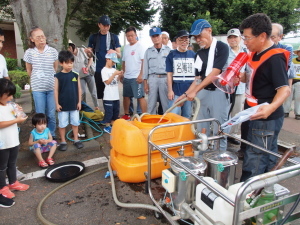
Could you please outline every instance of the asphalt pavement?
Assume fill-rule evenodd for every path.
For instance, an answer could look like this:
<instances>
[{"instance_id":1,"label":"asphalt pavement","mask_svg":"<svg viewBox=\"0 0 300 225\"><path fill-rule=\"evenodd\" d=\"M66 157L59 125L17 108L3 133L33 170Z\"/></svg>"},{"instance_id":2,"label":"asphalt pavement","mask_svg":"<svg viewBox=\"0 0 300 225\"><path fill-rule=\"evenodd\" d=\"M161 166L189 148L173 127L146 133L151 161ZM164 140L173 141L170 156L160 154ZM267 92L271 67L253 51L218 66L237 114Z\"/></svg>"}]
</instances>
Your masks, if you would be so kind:
<instances>
[{"instance_id":1,"label":"asphalt pavement","mask_svg":"<svg viewBox=\"0 0 300 225\"><path fill-rule=\"evenodd\" d=\"M55 224L142 224L169 224L164 220L157 220L153 215L153 211L142 209L133 209L121 208L114 203L111 190L112 186L110 180L104 177L107 169L102 170L91 174L64 187L53 194L44 204L42 208L43 217ZM12 208L0 209L1 224L43 224L37 215L37 209L38 205L45 195L61 185L61 183L54 183L47 180L43 177L22 181L30 185L30 189L25 192L16 192L15 204ZM71 146L66 152L57 151L55 155L56 163L75 160L83 162L97 158L108 159L110 154L110 135L105 133L101 137L84 143L85 147L79 150ZM145 192L145 183L134 184L124 183L116 179L116 185L117 195L120 201L127 203L133 203L152 204L150 197ZM300 120L295 120L291 112L289 118L284 119L284 125L280 134L279 139L287 143L294 143L299 151L300 141ZM18 160L18 166L19 170L28 175L29 175L41 170L38 166L34 155L28 151L21 151ZM31 113L31 94L27 91L23 91L22 97L16 100L23 108L26 113ZM154 196L157 200L163 197L164 191L160 184L160 180L157 179L152 182ZM293 192L298 191L300 179L297 177L290 182L283 183ZM98 163L98 164L87 167L85 173L104 167L108 164L106 163ZM239 161L236 173L236 182L238 182L241 172L241 161ZM88 139L95 135L88 126L85 128ZM233 145L229 145L227 150L237 151L240 147ZM93 107L93 105L88 93L88 104ZM121 101L121 113L123 112L122 103ZM101 109L104 110L100 101Z\"/></svg>"}]
</instances>

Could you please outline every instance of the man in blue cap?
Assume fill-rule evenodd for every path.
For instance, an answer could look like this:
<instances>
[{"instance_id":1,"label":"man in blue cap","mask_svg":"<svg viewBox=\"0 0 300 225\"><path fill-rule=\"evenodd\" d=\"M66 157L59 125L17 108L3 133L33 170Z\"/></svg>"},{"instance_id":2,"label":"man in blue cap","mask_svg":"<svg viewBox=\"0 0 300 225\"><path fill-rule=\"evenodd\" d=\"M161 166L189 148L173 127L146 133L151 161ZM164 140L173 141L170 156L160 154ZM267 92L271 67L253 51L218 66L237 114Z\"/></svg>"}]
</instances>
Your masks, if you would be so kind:
<instances>
[{"instance_id":1,"label":"man in blue cap","mask_svg":"<svg viewBox=\"0 0 300 225\"><path fill-rule=\"evenodd\" d=\"M185 30L181 30L177 32L176 41L177 49L171 51L166 60L166 67L168 87L168 91L169 107L171 107L176 99L180 97L182 94L186 92L195 79L194 66L194 61L195 53L192 51L187 49L189 44L189 32ZM190 101L186 101L181 107L175 107L171 112L182 116L190 119L192 112L192 106Z\"/></svg>"},{"instance_id":2,"label":"man in blue cap","mask_svg":"<svg viewBox=\"0 0 300 225\"><path fill-rule=\"evenodd\" d=\"M152 27L149 32L151 39L154 45L146 50L144 58L143 71L144 86L145 92L148 96L148 112L151 114L156 114L156 109L157 99L159 96L161 105L164 113L168 108L169 101L168 100L167 80L166 65L166 58L171 50L167 45L162 45L162 33L160 27Z\"/></svg>"},{"instance_id":3,"label":"man in blue cap","mask_svg":"<svg viewBox=\"0 0 300 225\"><path fill-rule=\"evenodd\" d=\"M91 35L89 38L88 48L85 51L88 56L90 57L94 56L92 54L93 52L96 56L95 62L96 62L95 80L97 89L97 95L98 99L103 99L103 96L105 85L102 80L101 74L101 70L102 70L106 63L105 55L108 53L116 53L118 58L122 57L121 56L121 47L118 36L114 34L109 32L111 24L110 18L106 15L104 15L99 18L98 22L99 32Z\"/></svg>"},{"instance_id":4,"label":"man in blue cap","mask_svg":"<svg viewBox=\"0 0 300 225\"><path fill-rule=\"evenodd\" d=\"M227 61L229 54L229 49L226 44L213 38L211 26L207 20L199 19L192 24L190 35L193 36L200 48L197 52L195 59L196 77L194 81L186 92L176 100L178 101L186 97L191 101L197 96L201 102L201 107L197 119L202 119L215 118L220 121L221 124L227 120L230 107L230 100L228 95L216 88L212 82L212 78L220 74ZM197 127L198 131L205 127L208 133L210 127L209 123L198 123ZM227 140L223 138L220 142L220 150L226 151L227 146ZM218 133L218 127L214 125L214 134Z\"/></svg>"}]
</instances>

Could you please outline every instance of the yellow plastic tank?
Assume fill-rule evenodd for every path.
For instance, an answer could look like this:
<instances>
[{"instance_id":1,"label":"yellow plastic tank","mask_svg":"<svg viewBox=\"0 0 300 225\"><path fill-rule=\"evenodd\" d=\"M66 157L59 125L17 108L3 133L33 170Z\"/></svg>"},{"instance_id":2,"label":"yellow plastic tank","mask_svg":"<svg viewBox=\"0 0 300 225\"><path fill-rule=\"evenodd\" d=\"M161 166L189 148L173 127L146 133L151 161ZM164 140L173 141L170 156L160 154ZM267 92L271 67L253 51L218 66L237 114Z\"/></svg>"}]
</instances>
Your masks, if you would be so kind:
<instances>
[{"instance_id":1,"label":"yellow plastic tank","mask_svg":"<svg viewBox=\"0 0 300 225\"><path fill-rule=\"evenodd\" d=\"M160 115L147 115L143 116L141 122L135 119L134 121L128 121L121 119L116 120L113 126L111 134L111 144L112 148L110 153L111 165L113 169L117 172L117 175L121 181L125 182L134 183L144 182L146 179L144 174L147 170L148 162L147 156L148 152L148 135L151 129L160 124L163 124L190 121L188 119L173 113L168 113L159 124L158 122L162 116ZM190 140L194 139L195 137L191 130L191 124L187 125L163 128L156 130L152 136L152 141L158 145ZM151 153L152 164L151 179L157 178L161 177L162 170L169 168L169 163L165 166L160 152L157 150ZM177 147L168 149L169 154L171 154L174 158L179 156L177 152L181 147ZM191 145L186 145L184 153L185 156L193 156Z\"/></svg>"}]
</instances>

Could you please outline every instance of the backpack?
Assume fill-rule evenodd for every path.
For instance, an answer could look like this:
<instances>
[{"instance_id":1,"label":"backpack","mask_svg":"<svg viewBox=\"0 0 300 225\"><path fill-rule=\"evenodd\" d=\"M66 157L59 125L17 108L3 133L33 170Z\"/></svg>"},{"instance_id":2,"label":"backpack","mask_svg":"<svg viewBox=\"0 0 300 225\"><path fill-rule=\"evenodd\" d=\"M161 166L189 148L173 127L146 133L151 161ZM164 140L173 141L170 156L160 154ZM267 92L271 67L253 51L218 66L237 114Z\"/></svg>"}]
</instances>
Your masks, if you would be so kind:
<instances>
[{"instance_id":1,"label":"backpack","mask_svg":"<svg viewBox=\"0 0 300 225\"><path fill-rule=\"evenodd\" d=\"M94 55L95 53L97 48L100 41L100 36L99 32L92 34L93 42L92 40L93 46L92 45L93 50ZM114 51L116 47L114 46L116 46L115 41L115 36L116 36L115 34L110 32L111 36L111 40L110 47L111 45L113 50L114 48Z\"/></svg>"}]
</instances>

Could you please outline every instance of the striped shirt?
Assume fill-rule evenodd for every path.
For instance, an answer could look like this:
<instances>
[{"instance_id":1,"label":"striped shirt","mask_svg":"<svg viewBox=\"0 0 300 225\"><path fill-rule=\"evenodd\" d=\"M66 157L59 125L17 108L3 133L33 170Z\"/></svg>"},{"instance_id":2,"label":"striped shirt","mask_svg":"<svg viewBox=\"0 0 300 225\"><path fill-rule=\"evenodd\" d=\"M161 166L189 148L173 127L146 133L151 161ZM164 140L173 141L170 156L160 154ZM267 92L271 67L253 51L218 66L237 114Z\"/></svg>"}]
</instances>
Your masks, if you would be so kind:
<instances>
[{"instance_id":1,"label":"striped shirt","mask_svg":"<svg viewBox=\"0 0 300 225\"><path fill-rule=\"evenodd\" d=\"M54 90L54 76L55 72L54 67L54 63L58 58L58 54L57 50L47 45L46 45L43 52L44 53L40 53L36 47L27 49L24 55L24 61L32 65L31 81L31 85L32 91L47 91Z\"/></svg>"}]
</instances>

